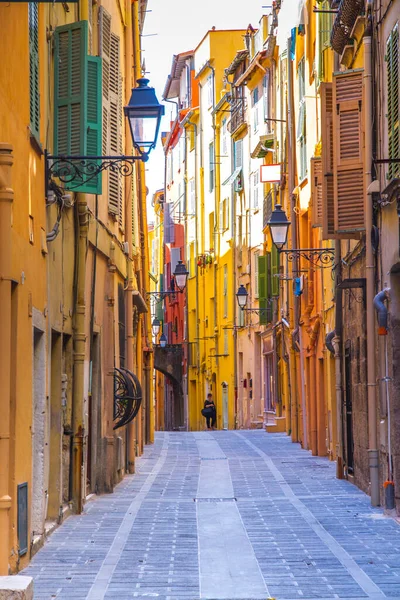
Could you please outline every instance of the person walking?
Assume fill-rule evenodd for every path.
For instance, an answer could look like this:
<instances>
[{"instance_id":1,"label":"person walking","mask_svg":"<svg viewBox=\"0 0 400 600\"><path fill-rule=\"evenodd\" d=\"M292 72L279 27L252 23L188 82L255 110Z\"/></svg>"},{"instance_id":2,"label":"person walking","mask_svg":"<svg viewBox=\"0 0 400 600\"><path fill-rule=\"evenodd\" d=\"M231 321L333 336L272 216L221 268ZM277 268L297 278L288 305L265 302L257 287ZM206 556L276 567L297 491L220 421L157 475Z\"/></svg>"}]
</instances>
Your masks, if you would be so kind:
<instances>
[{"instance_id":1,"label":"person walking","mask_svg":"<svg viewBox=\"0 0 400 600\"><path fill-rule=\"evenodd\" d=\"M216 409L214 401L211 393L208 393L202 411L201 411L206 420L207 429L215 430L216 416Z\"/></svg>"}]
</instances>

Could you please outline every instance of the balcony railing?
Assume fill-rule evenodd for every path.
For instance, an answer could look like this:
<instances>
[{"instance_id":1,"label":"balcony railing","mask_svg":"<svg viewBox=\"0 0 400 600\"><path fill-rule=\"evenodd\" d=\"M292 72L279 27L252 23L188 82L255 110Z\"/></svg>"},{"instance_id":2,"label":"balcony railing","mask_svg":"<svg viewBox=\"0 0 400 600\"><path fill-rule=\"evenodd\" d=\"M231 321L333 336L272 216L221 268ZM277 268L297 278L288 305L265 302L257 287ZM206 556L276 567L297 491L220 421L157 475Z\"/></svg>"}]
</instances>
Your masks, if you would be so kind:
<instances>
[{"instance_id":1,"label":"balcony railing","mask_svg":"<svg viewBox=\"0 0 400 600\"><path fill-rule=\"evenodd\" d=\"M242 124L246 123L246 118L247 104L243 88L239 87L234 89L233 97L231 103L231 118L228 125L228 130L232 135Z\"/></svg>"}]
</instances>

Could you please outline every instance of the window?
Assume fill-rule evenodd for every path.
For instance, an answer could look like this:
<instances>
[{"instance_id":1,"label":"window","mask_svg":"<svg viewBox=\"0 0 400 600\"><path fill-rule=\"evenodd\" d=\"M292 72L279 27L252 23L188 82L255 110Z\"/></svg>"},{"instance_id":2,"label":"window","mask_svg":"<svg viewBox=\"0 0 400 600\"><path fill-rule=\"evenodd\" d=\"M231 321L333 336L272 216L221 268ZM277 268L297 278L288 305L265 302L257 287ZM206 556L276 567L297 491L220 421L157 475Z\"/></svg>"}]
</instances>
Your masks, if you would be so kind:
<instances>
[{"instance_id":1,"label":"window","mask_svg":"<svg viewBox=\"0 0 400 600\"><path fill-rule=\"evenodd\" d=\"M213 76L211 75L210 74L207 80L207 96L208 106L211 107L213 106Z\"/></svg>"},{"instance_id":2,"label":"window","mask_svg":"<svg viewBox=\"0 0 400 600\"><path fill-rule=\"evenodd\" d=\"M305 92L305 60L304 57L299 61L297 75L298 75L299 97L298 123L297 126L297 138L299 149L299 178L301 182L307 176L307 158L306 135L306 115Z\"/></svg>"},{"instance_id":3,"label":"window","mask_svg":"<svg viewBox=\"0 0 400 600\"><path fill-rule=\"evenodd\" d=\"M263 228L267 227L268 222L272 214L273 196L272 191L271 189L265 197L264 196L263 209Z\"/></svg>"},{"instance_id":4,"label":"window","mask_svg":"<svg viewBox=\"0 0 400 600\"><path fill-rule=\"evenodd\" d=\"M254 263L255 289L254 294L255 298L259 298L259 259L260 253L261 252L257 251L254 254Z\"/></svg>"},{"instance_id":5,"label":"window","mask_svg":"<svg viewBox=\"0 0 400 600\"><path fill-rule=\"evenodd\" d=\"M259 100L259 90L257 86L253 91L252 93L253 115L253 128L254 132L257 132L259 127L259 108L258 104Z\"/></svg>"},{"instance_id":6,"label":"window","mask_svg":"<svg viewBox=\"0 0 400 600\"><path fill-rule=\"evenodd\" d=\"M190 213L190 216L194 216L196 212L196 196L195 183L195 179L191 179L189 184L190 190L190 205L189 209Z\"/></svg>"},{"instance_id":7,"label":"window","mask_svg":"<svg viewBox=\"0 0 400 600\"><path fill-rule=\"evenodd\" d=\"M227 265L224 265L223 270L223 295L224 299L223 304L224 318L226 318L228 314L228 278Z\"/></svg>"},{"instance_id":8,"label":"window","mask_svg":"<svg viewBox=\"0 0 400 600\"><path fill-rule=\"evenodd\" d=\"M399 38L398 25L396 25L392 31L387 41L386 50L387 89L387 117L388 139L388 154L389 158L398 158L400 149L399 130ZM395 163L389 163L388 174L389 179L399 175L400 169L400 165Z\"/></svg>"},{"instance_id":9,"label":"window","mask_svg":"<svg viewBox=\"0 0 400 600\"><path fill-rule=\"evenodd\" d=\"M34 3L29 3L28 7L29 33L30 74L29 76L30 84L30 130L32 134L39 142L40 136L40 105L39 82L39 59L38 36L38 4Z\"/></svg>"},{"instance_id":10,"label":"window","mask_svg":"<svg viewBox=\"0 0 400 600\"><path fill-rule=\"evenodd\" d=\"M214 154L214 144L213 142L209 144L209 191L212 192L214 188L214 171L215 167Z\"/></svg>"},{"instance_id":11,"label":"window","mask_svg":"<svg viewBox=\"0 0 400 600\"><path fill-rule=\"evenodd\" d=\"M224 355L228 355L229 353L229 349L228 332L229 334L228 330L225 329L224 332L223 345L224 343L224 349L223 351Z\"/></svg>"},{"instance_id":12,"label":"window","mask_svg":"<svg viewBox=\"0 0 400 600\"><path fill-rule=\"evenodd\" d=\"M234 152L235 168L242 168L243 164L243 140L239 140L234 143Z\"/></svg>"},{"instance_id":13,"label":"window","mask_svg":"<svg viewBox=\"0 0 400 600\"><path fill-rule=\"evenodd\" d=\"M271 106L270 81L270 71L268 68L263 80L263 87L264 109L264 119L266 123L266 133L272 133L272 128L271 113L272 115Z\"/></svg>"},{"instance_id":14,"label":"window","mask_svg":"<svg viewBox=\"0 0 400 600\"><path fill-rule=\"evenodd\" d=\"M54 103L54 155L101 156L101 116L102 106L101 91L102 87L101 58L87 55L88 39L88 26L87 21L80 21L56 28L54 35L55 42ZM101 175L82 180L78 188L73 181L73 191L101 194L102 188L102 180ZM68 184L64 184L65 189L70 189Z\"/></svg>"},{"instance_id":15,"label":"window","mask_svg":"<svg viewBox=\"0 0 400 600\"><path fill-rule=\"evenodd\" d=\"M219 228L221 232L223 232L227 230L229 226L228 203L228 199L225 198L224 200L220 202L220 215Z\"/></svg>"},{"instance_id":16,"label":"window","mask_svg":"<svg viewBox=\"0 0 400 600\"><path fill-rule=\"evenodd\" d=\"M227 135L227 120L225 117L222 121L222 152L223 156L227 156L228 154Z\"/></svg>"},{"instance_id":17,"label":"window","mask_svg":"<svg viewBox=\"0 0 400 600\"><path fill-rule=\"evenodd\" d=\"M318 80L321 81L325 79L325 73L326 67L325 62L325 58L330 47L330 37L333 24L333 14L329 13L330 7L328 0L324 0L321 4L321 12L317 13L317 27L318 35L317 42L318 48L316 54L316 60L317 64L316 67Z\"/></svg>"},{"instance_id":18,"label":"window","mask_svg":"<svg viewBox=\"0 0 400 600\"><path fill-rule=\"evenodd\" d=\"M253 208L256 210L260 209L259 208L259 192L260 184L259 186L260 174L258 169L257 171L253 173L252 177L253 183Z\"/></svg>"}]
</instances>

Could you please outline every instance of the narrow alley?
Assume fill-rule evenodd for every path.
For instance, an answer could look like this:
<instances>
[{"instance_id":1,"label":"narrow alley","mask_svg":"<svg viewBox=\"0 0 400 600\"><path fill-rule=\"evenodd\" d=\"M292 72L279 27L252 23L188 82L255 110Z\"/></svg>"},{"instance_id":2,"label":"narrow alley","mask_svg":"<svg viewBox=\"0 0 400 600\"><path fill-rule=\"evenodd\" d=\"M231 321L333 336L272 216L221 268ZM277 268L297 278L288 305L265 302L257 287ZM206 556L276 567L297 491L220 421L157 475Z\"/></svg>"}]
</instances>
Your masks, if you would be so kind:
<instances>
[{"instance_id":1,"label":"narrow alley","mask_svg":"<svg viewBox=\"0 0 400 600\"><path fill-rule=\"evenodd\" d=\"M35 600L96 600L157 598L161 600L218 599L329 599L400 598L400 527L394 519L384 516L382 509L371 507L370 498L348 481L335 479L335 463L313 456L283 434L267 435L262 431L157 433L154 446L147 447L138 462L136 475L126 476L112 495L103 495L88 503L82 515L71 517L57 529L22 574L34 577Z\"/></svg>"}]
</instances>

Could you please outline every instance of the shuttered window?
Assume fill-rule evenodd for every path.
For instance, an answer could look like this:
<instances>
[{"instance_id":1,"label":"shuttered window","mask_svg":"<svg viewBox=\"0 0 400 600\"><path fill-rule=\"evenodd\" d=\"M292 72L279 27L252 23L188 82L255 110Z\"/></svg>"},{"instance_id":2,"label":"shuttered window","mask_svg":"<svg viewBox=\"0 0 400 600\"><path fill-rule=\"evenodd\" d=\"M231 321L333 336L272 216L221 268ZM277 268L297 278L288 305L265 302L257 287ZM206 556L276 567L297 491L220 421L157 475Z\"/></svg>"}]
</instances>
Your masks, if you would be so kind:
<instances>
[{"instance_id":1,"label":"shuttered window","mask_svg":"<svg viewBox=\"0 0 400 600\"><path fill-rule=\"evenodd\" d=\"M122 95L120 65L120 38L111 32L110 49L110 86L109 90L110 102L109 122L110 130L110 142L109 150L111 155L122 155ZM109 170L109 209L111 213L118 215L119 226L123 227L123 189L122 176L118 170Z\"/></svg>"},{"instance_id":2,"label":"shuttered window","mask_svg":"<svg viewBox=\"0 0 400 600\"><path fill-rule=\"evenodd\" d=\"M334 110L333 129L335 133L334 140L334 182L335 232L339 235L343 233L359 232L364 229L364 187L363 142L363 74L360 70L334 74L333 83L333 96Z\"/></svg>"},{"instance_id":3,"label":"shuttered window","mask_svg":"<svg viewBox=\"0 0 400 600\"><path fill-rule=\"evenodd\" d=\"M254 269L255 285L254 294L255 298L259 298L259 260L260 254L258 251L254 253L254 265L255 265Z\"/></svg>"},{"instance_id":4,"label":"shuttered window","mask_svg":"<svg viewBox=\"0 0 400 600\"><path fill-rule=\"evenodd\" d=\"M34 3L28 3L28 10L29 34L30 73L29 77L30 85L30 132L39 140L40 138L40 105L39 82L39 61L38 28L39 19L38 18L38 4Z\"/></svg>"},{"instance_id":5,"label":"shuttered window","mask_svg":"<svg viewBox=\"0 0 400 600\"><path fill-rule=\"evenodd\" d=\"M388 139L388 158L399 158L400 145L399 132L399 36L398 25L396 24L387 41L386 50L387 92L387 117ZM388 178L398 177L400 172L400 165L395 163L389 163L388 172Z\"/></svg>"},{"instance_id":6,"label":"shuttered window","mask_svg":"<svg viewBox=\"0 0 400 600\"><path fill-rule=\"evenodd\" d=\"M298 75L299 95L299 108L298 112L297 135L299 150L299 178L301 182L307 176L307 158L306 135L306 114L305 91L305 60L304 56L299 62L297 74Z\"/></svg>"},{"instance_id":7,"label":"shuttered window","mask_svg":"<svg viewBox=\"0 0 400 600\"><path fill-rule=\"evenodd\" d=\"M223 315L225 319L228 315L228 276L227 265L224 265L223 270L223 294L224 298L223 305Z\"/></svg>"},{"instance_id":8,"label":"shuttered window","mask_svg":"<svg viewBox=\"0 0 400 600\"><path fill-rule=\"evenodd\" d=\"M264 310L260 311L259 317L259 321L261 325L266 325L268 322L266 310L268 306L267 298L268 300L267 289L267 255L258 257L258 275L259 281L258 285L259 299L259 308Z\"/></svg>"},{"instance_id":9,"label":"shuttered window","mask_svg":"<svg viewBox=\"0 0 400 600\"><path fill-rule=\"evenodd\" d=\"M271 296L279 296L279 254L277 249L273 243L271 254L271 277L270 275L271 283ZM272 319L272 308L270 318Z\"/></svg>"},{"instance_id":10,"label":"shuttered window","mask_svg":"<svg viewBox=\"0 0 400 600\"><path fill-rule=\"evenodd\" d=\"M212 192L214 188L214 167L215 169L214 160L214 143L210 143L209 146L209 191Z\"/></svg>"},{"instance_id":11,"label":"shuttered window","mask_svg":"<svg viewBox=\"0 0 400 600\"><path fill-rule=\"evenodd\" d=\"M313 157L311 160L311 190L312 212L311 218L313 227L322 227L322 161L320 157Z\"/></svg>"},{"instance_id":12,"label":"shuttered window","mask_svg":"<svg viewBox=\"0 0 400 600\"><path fill-rule=\"evenodd\" d=\"M234 151L235 169L240 168L242 168L243 164L243 140L239 140L234 143Z\"/></svg>"},{"instance_id":13,"label":"shuttered window","mask_svg":"<svg viewBox=\"0 0 400 600\"><path fill-rule=\"evenodd\" d=\"M322 234L323 239L331 239L335 237L334 218L334 194L333 171L333 92L331 83L321 83L321 136L322 184Z\"/></svg>"},{"instance_id":14,"label":"shuttered window","mask_svg":"<svg viewBox=\"0 0 400 600\"><path fill-rule=\"evenodd\" d=\"M54 154L72 156L101 156L101 110L102 106L101 95L102 74L101 69L101 59L87 55L88 39L88 26L87 21L81 21L56 28L55 32L54 109ZM101 175L95 177L83 176L82 181L78 183L74 181L63 184L65 188L79 192L101 194Z\"/></svg>"}]
</instances>

